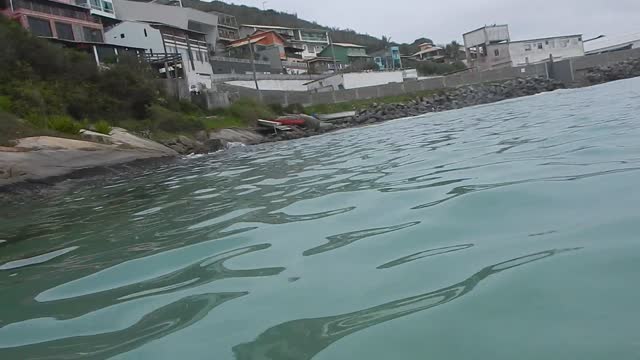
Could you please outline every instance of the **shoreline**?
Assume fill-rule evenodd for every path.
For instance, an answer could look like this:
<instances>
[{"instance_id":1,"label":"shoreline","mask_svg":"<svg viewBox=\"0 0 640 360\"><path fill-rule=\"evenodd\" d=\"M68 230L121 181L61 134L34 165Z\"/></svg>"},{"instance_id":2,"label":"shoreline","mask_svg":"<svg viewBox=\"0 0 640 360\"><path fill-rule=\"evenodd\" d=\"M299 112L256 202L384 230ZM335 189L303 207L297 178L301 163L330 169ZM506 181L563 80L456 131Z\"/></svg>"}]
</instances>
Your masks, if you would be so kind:
<instances>
[{"instance_id":1,"label":"shoreline","mask_svg":"<svg viewBox=\"0 0 640 360\"><path fill-rule=\"evenodd\" d=\"M497 83L461 86L457 88L448 89L429 97L417 98L406 103L388 104L373 104L367 108L356 111L356 115L328 123L319 128L302 128L294 127L291 132L263 135L256 129L243 129L231 128L209 133L205 139L193 140L181 136L171 143L184 148L186 152L171 150L171 144L162 144L135 136L122 129L117 129L116 144L104 144L58 138L50 138L64 142L78 142L84 144L73 144L72 149L47 145L39 147L37 143L26 149L20 146L13 148L0 148L0 199L10 197L41 193L64 181L121 173L126 170L154 167L168 162L175 161L181 156L193 153L208 154L227 150L229 144L238 143L253 145L305 138L350 128L354 128L398 119L492 103L567 88L562 82L535 77L514 79ZM12 163L10 157L13 157L13 165L20 164L25 167L34 169L30 175L22 178L11 177ZM597 85L604 82L594 82L587 86ZM31 154L35 161L24 154ZM188 152L195 148L201 151ZM180 142L188 142L191 147ZM7 168L10 176L7 181Z\"/></svg>"}]
</instances>

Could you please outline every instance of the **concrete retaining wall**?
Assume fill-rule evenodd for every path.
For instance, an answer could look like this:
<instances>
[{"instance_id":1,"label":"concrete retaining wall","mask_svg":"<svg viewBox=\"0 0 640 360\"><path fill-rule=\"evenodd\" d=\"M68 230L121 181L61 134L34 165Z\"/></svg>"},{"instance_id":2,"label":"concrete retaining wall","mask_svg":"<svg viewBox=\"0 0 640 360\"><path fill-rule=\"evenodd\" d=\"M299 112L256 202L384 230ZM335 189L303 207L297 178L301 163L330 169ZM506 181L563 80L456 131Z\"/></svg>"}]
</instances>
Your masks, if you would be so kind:
<instances>
[{"instance_id":1,"label":"concrete retaining wall","mask_svg":"<svg viewBox=\"0 0 640 360\"><path fill-rule=\"evenodd\" d=\"M292 104L301 104L307 106L377 98L415 93L422 91L429 91L471 84L506 80L519 77L538 76L548 77L546 64L537 64L528 66L515 68L505 68L482 72L468 72L442 77L437 77L420 80L410 80L399 83L395 83L335 91L321 92L302 92L265 90L261 91L262 101L268 104L280 104L284 106ZM254 89L226 84L219 84L218 89L229 92L234 97L246 97L259 98L258 92Z\"/></svg>"}]
</instances>

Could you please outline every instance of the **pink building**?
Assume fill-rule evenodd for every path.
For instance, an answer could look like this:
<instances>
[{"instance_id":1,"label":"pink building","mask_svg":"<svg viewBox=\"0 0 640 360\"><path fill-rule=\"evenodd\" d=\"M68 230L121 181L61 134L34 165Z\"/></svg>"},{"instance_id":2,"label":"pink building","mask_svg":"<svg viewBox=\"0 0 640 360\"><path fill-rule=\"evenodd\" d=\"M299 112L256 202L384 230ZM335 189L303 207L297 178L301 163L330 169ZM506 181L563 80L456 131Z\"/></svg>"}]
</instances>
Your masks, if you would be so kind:
<instances>
[{"instance_id":1,"label":"pink building","mask_svg":"<svg viewBox=\"0 0 640 360\"><path fill-rule=\"evenodd\" d=\"M0 13L19 22L25 28L35 35L39 37L67 42L84 43L104 43L103 27L99 20L91 14L89 9L76 5L69 0L0 0Z\"/></svg>"}]
</instances>

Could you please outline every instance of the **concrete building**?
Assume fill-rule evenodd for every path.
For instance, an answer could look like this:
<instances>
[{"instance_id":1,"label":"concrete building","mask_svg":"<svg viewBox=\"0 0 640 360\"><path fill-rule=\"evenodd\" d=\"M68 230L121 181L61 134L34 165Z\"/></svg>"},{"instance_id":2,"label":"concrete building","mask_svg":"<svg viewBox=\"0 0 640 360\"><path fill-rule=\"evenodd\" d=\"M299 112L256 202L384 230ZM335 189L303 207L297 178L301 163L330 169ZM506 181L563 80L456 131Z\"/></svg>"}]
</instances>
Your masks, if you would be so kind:
<instances>
[{"instance_id":1,"label":"concrete building","mask_svg":"<svg viewBox=\"0 0 640 360\"><path fill-rule=\"evenodd\" d=\"M215 51L217 55L222 54L228 45L232 42L240 39L239 29L237 21L235 17L231 15L217 12L210 12L210 14L215 14L218 18L218 35L217 42L215 47Z\"/></svg>"},{"instance_id":2,"label":"concrete building","mask_svg":"<svg viewBox=\"0 0 640 360\"><path fill-rule=\"evenodd\" d=\"M149 59L160 64L166 60L176 64L173 66L160 68L166 77L171 76L185 79L191 91L198 91L212 87L213 70L210 61L210 56L215 50L215 45L218 39L218 15L206 13L194 9L149 3L143 3L124 0L114 0L117 19L122 21L107 30L106 37L108 43L123 46L142 47L150 54Z\"/></svg>"},{"instance_id":3,"label":"concrete building","mask_svg":"<svg viewBox=\"0 0 640 360\"><path fill-rule=\"evenodd\" d=\"M379 50L369 54L373 61L377 66L380 71L387 70L398 70L404 68L403 58L400 52L400 48L397 46L393 46L386 49Z\"/></svg>"},{"instance_id":4,"label":"concrete building","mask_svg":"<svg viewBox=\"0 0 640 360\"><path fill-rule=\"evenodd\" d=\"M629 34L608 36L604 36L591 40L584 40L585 51L587 55L599 54L618 51L640 48L640 33Z\"/></svg>"},{"instance_id":5,"label":"concrete building","mask_svg":"<svg viewBox=\"0 0 640 360\"><path fill-rule=\"evenodd\" d=\"M300 55L302 49L296 47L292 44L281 34L273 30L267 31L258 30L250 36L230 43L229 46L231 55L235 57L250 59L251 53L249 46L251 46L254 54L262 55L266 58L265 60L271 62L277 73L298 74L307 72L307 65L302 59Z\"/></svg>"},{"instance_id":6,"label":"concrete building","mask_svg":"<svg viewBox=\"0 0 640 360\"><path fill-rule=\"evenodd\" d=\"M292 28L278 26L256 25L244 24L240 26L240 37L244 38L258 31L275 31L284 37L296 47L303 49L302 54L301 53L303 59L310 59L314 58L330 44L328 31L319 29L314 29Z\"/></svg>"},{"instance_id":7,"label":"concrete building","mask_svg":"<svg viewBox=\"0 0 640 360\"><path fill-rule=\"evenodd\" d=\"M208 13L193 9L174 6L123 0L114 0L116 15L116 19L124 21L136 21L163 24L179 29L196 33L202 34L211 51L215 51L215 45L218 40L218 14Z\"/></svg>"},{"instance_id":8,"label":"concrete building","mask_svg":"<svg viewBox=\"0 0 640 360\"><path fill-rule=\"evenodd\" d=\"M558 60L585 55L582 35L571 35L516 41L511 41L508 25L491 25L463 34L465 51L469 67L479 71L511 66L519 66L549 61L550 59Z\"/></svg>"}]
</instances>

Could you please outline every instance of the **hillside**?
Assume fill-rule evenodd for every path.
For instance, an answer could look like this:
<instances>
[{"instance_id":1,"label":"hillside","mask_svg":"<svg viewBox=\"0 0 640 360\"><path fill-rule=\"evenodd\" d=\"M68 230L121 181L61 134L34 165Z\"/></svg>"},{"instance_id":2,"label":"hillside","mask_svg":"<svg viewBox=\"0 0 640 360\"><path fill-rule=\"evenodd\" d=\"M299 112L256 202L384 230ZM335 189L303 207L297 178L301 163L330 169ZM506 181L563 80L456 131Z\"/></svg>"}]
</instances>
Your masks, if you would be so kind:
<instances>
[{"instance_id":1,"label":"hillside","mask_svg":"<svg viewBox=\"0 0 640 360\"><path fill-rule=\"evenodd\" d=\"M310 28L331 30L334 42L341 42L354 43L365 46L371 51L382 49L385 45L383 40L367 34L362 34L350 29L338 29L320 25L314 22L298 18L296 14L292 14L273 10L268 10L264 11L255 7L242 5L230 4L220 1L207 2L196 0L183 0L183 6L189 7L208 12L213 11L221 12L235 16L240 24L273 25L288 27Z\"/></svg>"}]
</instances>

